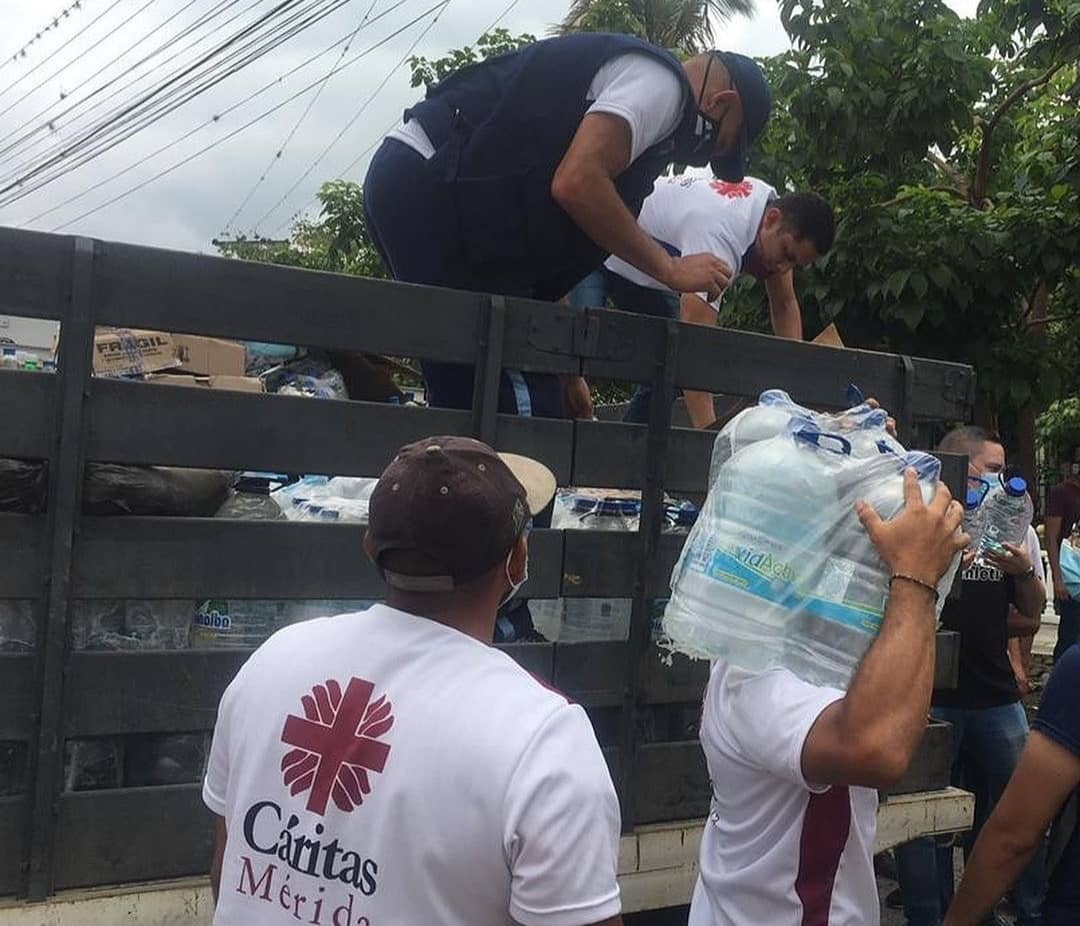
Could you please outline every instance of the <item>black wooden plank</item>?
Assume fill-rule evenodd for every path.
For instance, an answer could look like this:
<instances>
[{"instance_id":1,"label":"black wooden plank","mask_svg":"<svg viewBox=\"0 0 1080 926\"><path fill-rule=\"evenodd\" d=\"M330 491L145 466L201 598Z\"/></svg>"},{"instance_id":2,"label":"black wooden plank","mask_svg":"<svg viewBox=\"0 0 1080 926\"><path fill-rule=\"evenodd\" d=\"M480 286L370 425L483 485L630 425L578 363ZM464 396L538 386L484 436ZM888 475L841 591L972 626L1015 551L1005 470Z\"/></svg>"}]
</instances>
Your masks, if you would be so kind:
<instances>
[{"instance_id":1,"label":"black wooden plank","mask_svg":"<svg viewBox=\"0 0 1080 926\"><path fill-rule=\"evenodd\" d=\"M147 248L108 242L97 242L99 303L96 312L96 323L192 333L469 363L474 359L486 295ZM572 343L574 312L568 308L530 300L507 299L509 314L503 365L554 372L577 372L580 362L567 351ZM547 337L529 337L534 329L545 333ZM561 345L563 354L550 352Z\"/></svg>"},{"instance_id":2,"label":"black wooden plank","mask_svg":"<svg viewBox=\"0 0 1080 926\"><path fill-rule=\"evenodd\" d=\"M213 817L202 803L200 784L68 793L60 797L57 824L55 883L56 890L205 874L209 869L213 843Z\"/></svg>"},{"instance_id":3,"label":"black wooden plank","mask_svg":"<svg viewBox=\"0 0 1080 926\"><path fill-rule=\"evenodd\" d=\"M12 797L0 797L0 844L4 847L0 855L0 896L13 894L20 890L23 880L22 867L25 851L27 800L22 795Z\"/></svg>"},{"instance_id":4,"label":"black wooden plank","mask_svg":"<svg viewBox=\"0 0 1080 926\"><path fill-rule=\"evenodd\" d=\"M904 777L887 791L888 794L899 795L944 789L950 786L952 759L952 728L949 724L935 722L927 726L923 738L910 766Z\"/></svg>"},{"instance_id":5,"label":"black wooden plank","mask_svg":"<svg viewBox=\"0 0 1080 926\"><path fill-rule=\"evenodd\" d=\"M251 652L245 650L142 652L73 652L69 661L62 722L65 735L72 737L137 733L190 732L213 729L220 696Z\"/></svg>"},{"instance_id":6,"label":"black wooden plank","mask_svg":"<svg viewBox=\"0 0 1080 926\"><path fill-rule=\"evenodd\" d=\"M402 445L428 436L445 434L470 435L473 419L469 412L393 406L377 403L313 400L300 397L233 393L96 378L92 385L87 442L87 459L107 462L327 474L377 476ZM562 484L568 480L572 422L499 415L496 449L528 455L548 465Z\"/></svg>"},{"instance_id":7,"label":"black wooden plank","mask_svg":"<svg viewBox=\"0 0 1080 926\"><path fill-rule=\"evenodd\" d=\"M382 598L386 587L361 547L365 529L362 525L219 520L213 519L117 517L85 519L76 541L73 597L94 599L147 598L202 598L211 597L275 599ZM555 531L534 531L530 536L530 579L525 589L535 597L555 597L559 595L562 555L562 533Z\"/></svg>"},{"instance_id":8,"label":"black wooden plank","mask_svg":"<svg viewBox=\"0 0 1080 926\"><path fill-rule=\"evenodd\" d=\"M643 685L647 702L653 704L683 703L701 701L709 678L710 664L704 660L695 660L678 653L673 654L654 645L652 651L646 657Z\"/></svg>"},{"instance_id":9,"label":"black wooden plank","mask_svg":"<svg viewBox=\"0 0 1080 926\"><path fill-rule=\"evenodd\" d=\"M627 666L627 644L623 642L583 642L579 643L559 643L555 645L553 681L553 686L574 702L590 706L616 706L622 704Z\"/></svg>"},{"instance_id":10,"label":"black wooden plank","mask_svg":"<svg viewBox=\"0 0 1080 926\"><path fill-rule=\"evenodd\" d=\"M565 597L625 598L631 594L637 556L637 534L633 532L565 530L565 550L563 564L563 593ZM687 534L661 534L658 555L653 563L648 591L651 596L665 598L670 594L669 582L672 568L679 556Z\"/></svg>"},{"instance_id":11,"label":"black wooden plank","mask_svg":"<svg viewBox=\"0 0 1080 926\"><path fill-rule=\"evenodd\" d=\"M31 654L0 654L0 740L28 740L34 733L37 708L37 693L35 689L36 673L36 657Z\"/></svg>"},{"instance_id":12,"label":"black wooden plank","mask_svg":"<svg viewBox=\"0 0 1080 926\"><path fill-rule=\"evenodd\" d=\"M610 488L640 488L644 482L647 427L643 425L580 421L575 424L575 452L572 484L576 486L592 486ZM706 491L709 464L716 433L709 431L698 431L687 429L673 429L670 433L668 454L665 467L665 489L670 493L702 493Z\"/></svg>"},{"instance_id":13,"label":"black wooden plank","mask_svg":"<svg viewBox=\"0 0 1080 926\"><path fill-rule=\"evenodd\" d=\"M38 598L44 591L44 570L43 547L45 527L45 516L38 515L32 516L0 514L0 595L6 598Z\"/></svg>"},{"instance_id":14,"label":"black wooden plank","mask_svg":"<svg viewBox=\"0 0 1080 926\"><path fill-rule=\"evenodd\" d=\"M700 743L696 741L640 745L637 751L638 769L634 780L635 798L635 825L703 818L708 812L710 797L709 779L705 760Z\"/></svg>"},{"instance_id":15,"label":"black wooden plank","mask_svg":"<svg viewBox=\"0 0 1080 926\"><path fill-rule=\"evenodd\" d=\"M0 456L28 459L45 459L51 454L55 438L54 431L55 394L57 386L57 377L49 373L0 370L0 419L3 423L0 433Z\"/></svg>"},{"instance_id":16,"label":"black wooden plank","mask_svg":"<svg viewBox=\"0 0 1080 926\"><path fill-rule=\"evenodd\" d=\"M680 350L675 380L678 386L737 396L755 396L772 387L786 390L801 404L831 408L844 407L846 384L856 382L866 395L874 395L885 407L898 411L904 398L903 367L898 355L828 347L728 329L683 325L680 332ZM654 361L652 344L658 336L663 322L619 312L595 312L600 324L599 357L585 360L586 377L646 381L652 377ZM912 390L913 412L916 417L964 419L974 395L974 374L969 366L916 358Z\"/></svg>"},{"instance_id":17,"label":"black wooden plank","mask_svg":"<svg viewBox=\"0 0 1080 926\"><path fill-rule=\"evenodd\" d=\"M71 260L73 241L72 237L52 235L0 227L0 313L38 318L61 319L66 314L71 288Z\"/></svg>"}]
</instances>

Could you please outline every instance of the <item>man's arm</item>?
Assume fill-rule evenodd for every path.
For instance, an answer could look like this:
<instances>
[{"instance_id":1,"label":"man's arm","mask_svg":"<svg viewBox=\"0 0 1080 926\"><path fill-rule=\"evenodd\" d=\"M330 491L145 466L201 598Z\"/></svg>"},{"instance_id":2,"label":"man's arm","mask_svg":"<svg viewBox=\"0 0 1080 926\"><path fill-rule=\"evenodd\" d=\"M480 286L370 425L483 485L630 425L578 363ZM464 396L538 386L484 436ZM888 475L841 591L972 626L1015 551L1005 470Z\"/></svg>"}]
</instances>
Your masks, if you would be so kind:
<instances>
[{"instance_id":1,"label":"man's arm","mask_svg":"<svg viewBox=\"0 0 1080 926\"><path fill-rule=\"evenodd\" d=\"M714 424L716 419L713 395L706 391L684 390L683 395L692 426L697 429L705 429ZM680 318L682 322L715 327L717 320L717 311L699 296L691 293L682 294L680 301Z\"/></svg>"},{"instance_id":2,"label":"man's arm","mask_svg":"<svg viewBox=\"0 0 1080 926\"><path fill-rule=\"evenodd\" d=\"M553 198L600 248L619 257L676 292L705 292L716 296L729 285L733 270L713 255L703 254L674 258L643 230L618 193L613 181L630 165L631 131L627 121L607 113L590 113L584 117L567 152L554 175L551 188Z\"/></svg>"},{"instance_id":3,"label":"man's arm","mask_svg":"<svg viewBox=\"0 0 1080 926\"><path fill-rule=\"evenodd\" d=\"M803 340L803 330L801 310L794 286L794 271L789 271L766 278L765 285L769 303L771 324L774 334L780 337L797 340Z\"/></svg>"},{"instance_id":4,"label":"man's arm","mask_svg":"<svg viewBox=\"0 0 1080 926\"><path fill-rule=\"evenodd\" d=\"M210 872L210 878L213 896L216 905L219 895L224 853L227 840L227 831L225 818L217 815L215 826L215 843Z\"/></svg>"},{"instance_id":5,"label":"man's arm","mask_svg":"<svg viewBox=\"0 0 1080 926\"><path fill-rule=\"evenodd\" d=\"M859 785L878 788L888 787L904 775L922 738L930 705L935 661L935 598L928 589L905 579L893 581L881 630L857 670L846 696L824 710L809 732L801 754L805 780L818 785ZM892 575L908 575L933 588L946 572L954 556L968 544L968 537L957 530L962 522L962 509L943 484L929 506L924 504L916 475L910 470L905 473L905 510L889 522L883 522L872 507L860 502L859 517Z\"/></svg>"},{"instance_id":6,"label":"man's arm","mask_svg":"<svg viewBox=\"0 0 1080 926\"><path fill-rule=\"evenodd\" d=\"M563 390L566 409L571 418L582 420L591 420L594 416L594 407L588 383L582 376L565 375L559 377Z\"/></svg>"},{"instance_id":7,"label":"man's arm","mask_svg":"<svg viewBox=\"0 0 1080 926\"><path fill-rule=\"evenodd\" d=\"M1042 842L1048 827L1065 800L1080 783L1080 758L1037 730L1031 733L1016 769L1004 793L980 834L958 890L943 926L976 926L1021 874Z\"/></svg>"},{"instance_id":8,"label":"man's arm","mask_svg":"<svg viewBox=\"0 0 1080 926\"><path fill-rule=\"evenodd\" d=\"M1045 520L1045 534L1047 542L1047 553L1050 566L1055 600L1061 601L1068 600L1070 596L1064 585L1060 569L1060 552L1061 548L1063 520L1061 516L1052 516L1048 514Z\"/></svg>"}]
</instances>

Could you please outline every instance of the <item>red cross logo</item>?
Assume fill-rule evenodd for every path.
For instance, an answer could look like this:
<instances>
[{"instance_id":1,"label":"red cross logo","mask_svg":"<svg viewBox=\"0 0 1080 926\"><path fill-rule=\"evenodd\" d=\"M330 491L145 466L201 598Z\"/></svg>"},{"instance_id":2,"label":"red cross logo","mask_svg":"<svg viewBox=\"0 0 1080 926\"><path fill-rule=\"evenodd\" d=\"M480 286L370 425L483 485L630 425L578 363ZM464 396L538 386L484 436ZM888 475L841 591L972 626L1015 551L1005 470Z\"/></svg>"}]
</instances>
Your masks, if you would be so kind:
<instances>
[{"instance_id":1,"label":"red cross logo","mask_svg":"<svg viewBox=\"0 0 1080 926\"><path fill-rule=\"evenodd\" d=\"M711 182L710 186L717 194L734 199L751 197L753 190L752 182L746 180L739 182L716 181Z\"/></svg>"},{"instance_id":2,"label":"red cross logo","mask_svg":"<svg viewBox=\"0 0 1080 926\"><path fill-rule=\"evenodd\" d=\"M285 782L293 796L309 789L306 809L323 816L331 799L344 812L351 812L371 790L368 771L383 772L391 747L378 739L393 726L392 706L385 695L372 702L374 686L371 682L353 677L343 693L337 681L329 680L323 685L315 685L311 694L301 697L305 717L288 715L280 738L285 744L295 747L284 756L281 765Z\"/></svg>"}]
</instances>

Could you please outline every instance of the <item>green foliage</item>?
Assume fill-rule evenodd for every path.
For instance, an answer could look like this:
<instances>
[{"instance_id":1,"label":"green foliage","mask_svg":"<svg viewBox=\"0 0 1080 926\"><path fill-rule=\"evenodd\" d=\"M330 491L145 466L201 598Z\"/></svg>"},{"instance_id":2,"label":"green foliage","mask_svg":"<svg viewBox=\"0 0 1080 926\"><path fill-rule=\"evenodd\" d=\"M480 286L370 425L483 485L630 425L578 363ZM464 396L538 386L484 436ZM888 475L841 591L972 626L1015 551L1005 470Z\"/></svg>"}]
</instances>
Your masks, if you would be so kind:
<instances>
[{"instance_id":1,"label":"green foliage","mask_svg":"<svg viewBox=\"0 0 1080 926\"><path fill-rule=\"evenodd\" d=\"M449 75L469 65L516 50L537 41L535 36L528 34L513 35L503 27L480 35L476 43L476 47L468 46L458 49L453 49L441 58L430 60L421 56L413 56L408 61L411 73L411 87L418 87L422 85L429 89Z\"/></svg>"},{"instance_id":2,"label":"green foliage","mask_svg":"<svg viewBox=\"0 0 1080 926\"><path fill-rule=\"evenodd\" d=\"M379 278L388 278L389 274L367 230L363 207L362 187L353 182L338 180L324 183L317 195L322 207L317 219L300 219L293 228L290 239L284 242L241 238L231 242L222 242L217 245L223 255L240 259Z\"/></svg>"},{"instance_id":3,"label":"green foliage","mask_svg":"<svg viewBox=\"0 0 1080 926\"><path fill-rule=\"evenodd\" d=\"M754 8L753 0L574 0L565 18L555 31L561 34L580 32L610 32L631 34L679 54L693 54L712 47L714 40L712 21L730 18L734 14L752 15Z\"/></svg>"},{"instance_id":4,"label":"green foliage","mask_svg":"<svg viewBox=\"0 0 1080 926\"><path fill-rule=\"evenodd\" d=\"M1075 388L1080 379L1080 270L1080 121L1077 104L1080 88L1073 33L1080 34L1080 4L1073 0L987 0L978 19L962 20L939 0L783 0L780 12L795 49L765 63L776 92L776 108L753 171L783 189L818 189L832 201L841 219L834 251L798 280L810 331L836 320L847 344L974 363L982 402L1008 422L1024 408L1041 408ZM735 317L761 318L760 295L736 292L726 310Z\"/></svg>"},{"instance_id":5,"label":"green foliage","mask_svg":"<svg viewBox=\"0 0 1080 926\"><path fill-rule=\"evenodd\" d=\"M1037 426L1039 438L1052 454L1061 458L1076 446L1080 446L1080 397L1070 397L1053 403L1038 419Z\"/></svg>"}]
</instances>

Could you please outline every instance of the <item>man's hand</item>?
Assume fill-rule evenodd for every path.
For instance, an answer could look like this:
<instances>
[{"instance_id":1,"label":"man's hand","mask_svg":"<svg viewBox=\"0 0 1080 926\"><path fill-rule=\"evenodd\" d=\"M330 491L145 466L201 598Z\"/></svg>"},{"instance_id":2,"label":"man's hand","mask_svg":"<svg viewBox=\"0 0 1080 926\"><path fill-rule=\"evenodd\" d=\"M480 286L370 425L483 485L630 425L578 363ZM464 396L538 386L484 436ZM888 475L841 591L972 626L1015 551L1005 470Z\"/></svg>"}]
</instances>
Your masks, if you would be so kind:
<instances>
[{"instance_id":1,"label":"man's hand","mask_svg":"<svg viewBox=\"0 0 1080 926\"><path fill-rule=\"evenodd\" d=\"M958 530L964 517L962 506L953 500L948 489L943 483L939 485L936 496L929 505L925 505L916 472L908 468L904 474L905 509L889 521L883 521L871 505L861 500L856 509L861 522L891 573L907 575L934 587L948 569L955 555L969 545L970 537Z\"/></svg>"},{"instance_id":2,"label":"man's hand","mask_svg":"<svg viewBox=\"0 0 1080 926\"><path fill-rule=\"evenodd\" d=\"M1004 573L1012 577L1020 576L1028 572L1031 568L1032 564L1026 549L1010 543L1001 544L1005 552L989 552L985 555L989 561Z\"/></svg>"},{"instance_id":3,"label":"man's hand","mask_svg":"<svg viewBox=\"0 0 1080 926\"><path fill-rule=\"evenodd\" d=\"M660 281L674 291L681 293L692 293L703 292L707 293L710 301L717 299L730 285L733 273L725 261L711 254L704 253L671 259Z\"/></svg>"},{"instance_id":4,"label":"man's hand","mask_svg":"<svg viewBox=\"0 0 1080 926\"><path fill-rule=\"evenodd\" d=\"M1053 589L1055 601L1062 602L1071 601L1072 597L1065 586L1063 578L1059 575L1053 577Z\"/></svg>"},{"instance_id":5,"label":"man's hand","mask_svg":"<svg viewBox=\"0 0 1080 926\"><path fill-rule=\"evenodd\" d=\"M886 429L888 434L894 438L897 438L897 421L890 415L886 420ZM881 407L879 401L872 397L865 400L865 404L874 409L878 409Z\"/></svg>"}]
</instances>

